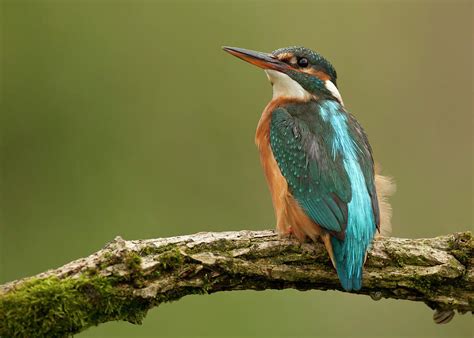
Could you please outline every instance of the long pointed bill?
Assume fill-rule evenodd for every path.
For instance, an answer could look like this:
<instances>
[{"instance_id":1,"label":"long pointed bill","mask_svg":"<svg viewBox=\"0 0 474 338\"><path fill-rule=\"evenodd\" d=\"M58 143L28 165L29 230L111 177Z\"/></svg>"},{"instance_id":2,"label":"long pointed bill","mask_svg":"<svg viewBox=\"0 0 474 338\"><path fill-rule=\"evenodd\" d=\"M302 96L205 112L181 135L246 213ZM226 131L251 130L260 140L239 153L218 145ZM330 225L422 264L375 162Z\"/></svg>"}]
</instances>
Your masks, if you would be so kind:
<instances>
[{"instance_id":1,"label":"long pointed bill","mask_svg":"<svg viewBox=\"0 0 474 338\"><path fill-rule=\"evenodd\" d=\"M250 50L241 48L223 46L223 50L245 61L264 69L270 69L280 71L282 72L289 68L288 66L270 54Z\"/></svg>"}]
</instances>

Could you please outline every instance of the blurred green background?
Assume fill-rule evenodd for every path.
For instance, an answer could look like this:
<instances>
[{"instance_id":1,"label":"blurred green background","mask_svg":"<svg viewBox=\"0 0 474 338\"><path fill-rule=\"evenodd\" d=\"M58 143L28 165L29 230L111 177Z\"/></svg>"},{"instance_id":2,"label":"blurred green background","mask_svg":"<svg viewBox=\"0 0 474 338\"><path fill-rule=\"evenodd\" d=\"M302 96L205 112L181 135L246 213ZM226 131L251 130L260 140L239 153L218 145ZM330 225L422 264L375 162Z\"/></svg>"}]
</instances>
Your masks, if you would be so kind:
<instances>
[{"instance_id":1,"label":"blurred green background","mask_svg":"<svg viewBox=\"0 0 474 338\"><path fill-rule=\"evenodd\" d=\"M378 2L256 1L16 1L1 1L1 164L0 283L31 275L94 252L118 234L127 239L162 237L205 231L274 228L272 206L253 141L255 128L261 112L271 96L271 89L263 72L220 51L221 44L267 51L289 45L303 45L322 52L337 67L340 90L346 104L367 130L378 162L383 164L384 172L395 177L399 189L393 200L395 237L429 237L472 228L473 213L473 83L473 4L469 1L382 1ZM141 327L125 323L109 323L83 331L80 337L191 337L200 336L305 337L354 336L369 337L472 337L472 315L456 316L450 325L434 326L431 311L423 304L404 301L373 301L369 298L335 292L279 291L222 293L208 296L192 296L151 310Z\"/></svg>"}]
</instances>

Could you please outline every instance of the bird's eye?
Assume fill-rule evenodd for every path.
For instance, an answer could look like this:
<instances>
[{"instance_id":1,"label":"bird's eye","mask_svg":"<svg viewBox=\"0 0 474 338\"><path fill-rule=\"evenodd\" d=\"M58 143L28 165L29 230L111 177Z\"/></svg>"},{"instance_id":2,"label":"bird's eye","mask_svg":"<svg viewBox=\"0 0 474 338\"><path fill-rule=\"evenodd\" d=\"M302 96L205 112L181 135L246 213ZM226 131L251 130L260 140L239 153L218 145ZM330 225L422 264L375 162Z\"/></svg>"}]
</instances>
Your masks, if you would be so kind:
<instances>
[{"instance_id":1,"label":"bird's eye","mask_svg":"<svg viewBox=\"0 0 474 338\"><path fill-rule=\"evenodd\" d=\"M303 58L298 59L298 62L297 62L299 66L305 68L303 67L307 67L309 63L307 59L303 57Z\"/></svg>"}]
</instances>

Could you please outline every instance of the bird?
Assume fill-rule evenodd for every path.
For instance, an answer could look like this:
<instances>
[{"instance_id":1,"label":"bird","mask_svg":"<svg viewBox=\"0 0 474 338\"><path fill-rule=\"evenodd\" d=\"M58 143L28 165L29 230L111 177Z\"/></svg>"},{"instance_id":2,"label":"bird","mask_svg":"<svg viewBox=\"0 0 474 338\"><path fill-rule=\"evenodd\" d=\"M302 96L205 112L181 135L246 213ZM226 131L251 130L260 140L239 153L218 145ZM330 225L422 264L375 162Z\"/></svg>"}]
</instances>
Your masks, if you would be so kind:
<instances>
[{"instance_id":1,"label":"bird","mask_svg":"<svg viewBox=\"0 0 474 338\"><path fill-rule=\"evenodd\" d=\"M366 132L345 106L338 88L336 71L332 64L318 53L301 46L281 48L269 53L234 47L223 46L224 51L264 70L272 86L272 98L265 108L258 122L255 139L264 173L271 193L278 233L282 235L292 235L302 242L309 240L315 241L319 239L323 242L343 288L347 291L362 289L363 268L374 237L381 233L386 235L390 233L391 208L387 198L395 191L393 179L381 175L376 167Z\"/></svg>"}]
</instances>

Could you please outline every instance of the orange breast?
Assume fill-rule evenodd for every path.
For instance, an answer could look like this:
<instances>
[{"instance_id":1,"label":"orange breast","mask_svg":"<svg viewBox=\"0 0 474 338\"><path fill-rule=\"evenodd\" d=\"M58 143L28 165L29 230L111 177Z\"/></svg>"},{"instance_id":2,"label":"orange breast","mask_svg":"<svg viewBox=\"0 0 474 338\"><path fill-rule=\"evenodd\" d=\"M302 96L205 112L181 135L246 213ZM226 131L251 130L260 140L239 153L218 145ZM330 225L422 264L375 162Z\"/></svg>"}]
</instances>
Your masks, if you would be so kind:
<instances>
[{"instance_id":1,"label":"orange breast","mask_svg":"<svg viewBox=\"0 0 474 338\"><path fill-rule=\"evenodd\" d=\"M282 174L274 157L270 143L270 128L271 114L277 107L289 102L287 99L278 98L271 101L264 110L258 124L255 141L260 153L260 158L268 185L271 193L277 224L277 229L280 234L287 234L291 231L302 242L307 236L314 240L318 236L323 235L323 229L308 217L291 194L286 180Z\"/></svg>"}]
</instances>

